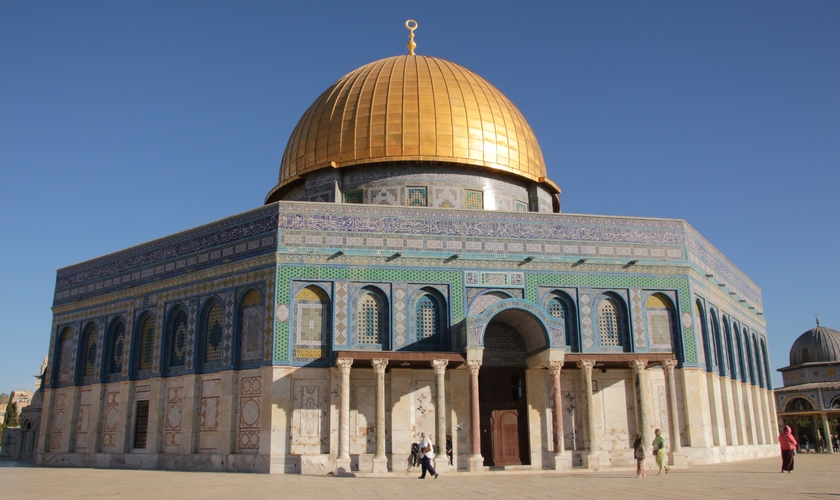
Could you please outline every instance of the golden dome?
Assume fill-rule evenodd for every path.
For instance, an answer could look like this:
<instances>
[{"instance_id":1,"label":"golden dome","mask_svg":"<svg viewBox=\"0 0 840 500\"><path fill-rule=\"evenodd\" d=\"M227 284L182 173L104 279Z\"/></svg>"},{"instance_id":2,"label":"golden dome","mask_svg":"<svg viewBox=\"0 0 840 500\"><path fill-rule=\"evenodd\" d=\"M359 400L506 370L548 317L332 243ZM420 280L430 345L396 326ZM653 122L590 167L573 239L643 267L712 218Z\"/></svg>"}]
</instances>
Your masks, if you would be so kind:
<instances>
[{"instance_id":1,"label":"golden dome","mask_svg":"<svg viewBox=\"0 0 840 500\"><path fill-rule=\"evenodd\" d=\"M268 196L270 201L279 189L307 173L329 166L337 168L380 162L439 162L465 164L506 172L555 187L546 177L546 169L542 153L533 132L519 110L495 87L468 69L436 57L403 55L387 58L367 64L346 75L323 92L302 116L288 141L281 164L278 184Z\"/></svg>"}]
</instances>

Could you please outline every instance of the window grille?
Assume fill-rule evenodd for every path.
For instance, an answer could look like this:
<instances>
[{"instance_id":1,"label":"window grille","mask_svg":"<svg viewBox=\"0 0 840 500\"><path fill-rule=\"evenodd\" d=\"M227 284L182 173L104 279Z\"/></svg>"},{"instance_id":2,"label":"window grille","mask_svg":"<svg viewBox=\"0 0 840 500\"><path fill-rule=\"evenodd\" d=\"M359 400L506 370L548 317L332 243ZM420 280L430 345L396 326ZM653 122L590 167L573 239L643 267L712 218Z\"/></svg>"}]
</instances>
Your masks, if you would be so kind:
<instances>
[{"instance_id":1,"label":"window grille","mask_svg":"<svg viewBox=\"0 0 840 500\"><path fill-rule=\"evenodd\" d=\"M113 374L118 374L122 372L125 344L125 329L124 324L120 321L113 327L112 334L110 373Z\"/></svg>"},{"instance_id":2,"label":"window grille","mask_svg":"<svg viewBox=\"0 0 840 500\"><path fill-rule=\"evenodd\" d=\"M549 302L549 314L553 317L559 320L565 320L565 311L563 305L559 299L555 298Z\"/></svg>"},{"instance_id":3,"label":"window grille","mask_svg":"<svg viewBox=\"0 0 840 500\"><path fill-rule=\"evenodd\" d=\"M464 208L467 209L484 210L483 201L483 191L465 190L465 203Z\"/></svg>"},{"instance_id":4,"label":"window grille","mask_svg":"<svg viewBox=\"0 0 840 500\"><path fill-rule=\"evenodd\" d=\"M358 319L358 344L382 344L382 334L381 330L382 326L382 308L379 300L370 293L363 295L359 302Z\"/></svg>"},{"instance_id":5,"label":"window grille","mask_svg":"<svg viewBox=\"0 0 840 500\"><path fill-rule=\"evenodd\" d=\"M260 361L262 354L261 341L265 327L264 316L265 312L262 297L256 290L251 290L246 294L242 300L242 310L239 327L240 329L240 350L239 357L241 362L251 362Z\"/></svg>"},{"instance_id":6,"label":"window grille","mask_svg":"<svg viewBox=\"0 0 840 500\"><path fill-rule=\"evenodd\" d=\"M72 361L71 357L72 349L72 333L69 328L65 328L60 335L59 360L59 375L58 380L62 383L67 383L72 382L73 378L72 373Z\"/></svg>"},{"instance_id":7,"label":"window grille","mask_svg":"<svg viewBox=\"0 0 840 500\"><path fill-rule=\"evenodd\" d=\"M137 401L135 420L135 424L133 444L133 448L138 449L142 449L146 448L148 426L149 406L149 401Z\"/></svg>"},{"instance_id":8,"label":"window grille","mask_svg":"<svg viewBox=\"0 0 840 500\"><path fill-rule=\"evenodd\" d=\"M427 191L425 187L408 187L406 195L406 206L418 206L423 207L427 206Z\"/></svg>"},{"instance_id":9,"label":"window grille","mask_svg":"<svg viewBox=\"0 0 840 500\"><path fill-rule=\"evenodd\" d=\"M607 299L602 302L599 313L599 323L601 335L601 342L603 346L621 346L621 338L617 310L613 300Z\"/></svg>"},{"instance_id":10,"label":"window grille","mask_svg":"<svg viewBox=\"0 0 840 500\"><path fill-rule=\"evenodd\" d=\"M354 192L350 192L345 194L345 203L356 204L363 204L363 195L362 191L356 191Z\"/></svg>"},{"instance_id":11,"label":"window grille","mask_svg":"<svg viewBox=\"0 0 840 500\"><path fill-rule=\"evenodd\" d=\"M87 332L85 349L84 354L85 358L84 371L84 376L89 377L95 375L96 345L98 334L98 332L95 326L91 326Z\"/></svg>"},{"instance_id":12,"label":"window grille","mask_svg":"<svg viewBox=\"0 0 840 500\"><path fill-rule=\"evenodd\" d=\"M439 343L439 327L438 310L436 302L430 296L426 295L418 300L415 313L416 313L415 322L416 338L417 342L434 343Z\"/></svg>"},{"instance_id":13,"label":"window grille","mask_svg":"<svg viewBox=\"0 0 840 500\"><path fill-rule=\"evenodd\" d=\"M221 349L223 326L223 314L221 305L216 302L211 308L207 316L205 332L206 337L205 344L205 350L204 363L220 362L221 358Z\"/></svg>"},{"instance_id":14,"label":"window grille","mask_svg":"<svg viewBox=\"0 0 840 500\"><path fill-rule=\"evenodd\" d=\"M185 366L186 356L187 314L183 309L179 309L176 313L170 324L170 333L169 331L170 347L169 366L174 367Z\"/></svg>"},{"instance_id":15,"label":"window grille","mask_svg":"<svg viewBox=\"0 0 840 500\"><path fill-rule=\"evenodd\" d=\"M140 344L140 349L139 370L148 370L152 369L153 365L154 329L154 321L150 315L145 320L141 329Z\"/></svg>"}]
</instances>

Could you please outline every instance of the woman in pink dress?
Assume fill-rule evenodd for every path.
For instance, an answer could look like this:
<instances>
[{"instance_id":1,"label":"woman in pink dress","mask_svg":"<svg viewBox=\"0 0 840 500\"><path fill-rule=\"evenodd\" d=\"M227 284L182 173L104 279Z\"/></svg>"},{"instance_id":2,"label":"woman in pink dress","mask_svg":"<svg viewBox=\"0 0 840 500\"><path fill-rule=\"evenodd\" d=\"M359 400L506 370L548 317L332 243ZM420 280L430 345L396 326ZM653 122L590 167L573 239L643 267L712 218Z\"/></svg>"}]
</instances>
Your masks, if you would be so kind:
<instances>
[{"instance_id":1,"label":"woman in pink dress","mask_svg":"<svg viewBox=\"0 0 840 500\"><path fill-rule=\"evenodd\" d=\"M785 426L782 432L779 436L779 440L782 458L782 467L781 472L792 472L794 465L794 459L797 442L793 435L790 426Z\"/></svg>"}]
</instances>

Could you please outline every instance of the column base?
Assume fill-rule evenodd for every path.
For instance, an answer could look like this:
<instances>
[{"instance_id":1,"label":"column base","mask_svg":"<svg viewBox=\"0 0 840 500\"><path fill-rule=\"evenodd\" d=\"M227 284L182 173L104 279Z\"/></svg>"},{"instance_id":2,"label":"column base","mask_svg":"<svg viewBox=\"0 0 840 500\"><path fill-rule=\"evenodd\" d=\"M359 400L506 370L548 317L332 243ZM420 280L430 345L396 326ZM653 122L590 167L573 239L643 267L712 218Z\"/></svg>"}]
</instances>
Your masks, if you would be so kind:
<instances>
[{"instance_id":1,"label":"column base","mask_svg":"<svg viewBox=\"0 0 840 500\"><path fill-rule=\"evenodd\" d=\"M672 452L668 453L668 461L670 466L676 468L688 468L688 462L686 453L679 452Z\"/></svg>"},{"instance_id":2,"label":"column base","mask_svg":"<svg viewBox=\"0 0 840 500\"><path fill-rule=\"evenodd\" d=\"M353 475L351 469L351 460L348 456L347 458L336 458L336 465L335 476L348 476Z\"/></svg>"},{"instance_id":3,"label":"column base","mask_svg":"<svg viewBox=\"0 0 840 500\"><path fill-rule=\"evenodd\" d=\"M570 468L569 457L564 453L559 453L554 455L554 470L567 470Z\"/></svg>"},{"instance_id":4,"label":"column base","mask_svg":"<svg viewBox=\"0 0 840 500\"><path fill-rule=\"evenodd\" d=\"M449 472L450 468L449 462L447 457L443 456L444 457L436 457L434 465L436 472L440 473L444 473Z\"/></svg>"},{"instance_id":5,"label":"column base","mask_svg":"<svg viewBox=\"0 0 840 500\"><path fill-rule=\"evenodd\" d=\"M582 463L584 468L597 471L609 465L609 458L607 454L602 452L587 452L589 451L581 453ZM606 464L602 463L606 459Z\"/></svg>"},{"instance_id":6,"label":"column base","mask_svg":"<svg viewBox=\"0 0 840 500\"><path fill-rule=\"evenodd\" d=\"M372 460L373 464L372 471L373 474L384 474L388 473L388 461L387 457L384 456L380 457L374 457Z\"/></svg>"},{"instance_id":7,"label":"column base","mask_svg":"<svg viewBox=\"0 0 840 500\"><path fill-rule=\"evenodd\" d=\"M484 459L480 454L475 456L469 456L469 463L468 472L476 474L484 474Z\"/></svg>"}]
</instances>

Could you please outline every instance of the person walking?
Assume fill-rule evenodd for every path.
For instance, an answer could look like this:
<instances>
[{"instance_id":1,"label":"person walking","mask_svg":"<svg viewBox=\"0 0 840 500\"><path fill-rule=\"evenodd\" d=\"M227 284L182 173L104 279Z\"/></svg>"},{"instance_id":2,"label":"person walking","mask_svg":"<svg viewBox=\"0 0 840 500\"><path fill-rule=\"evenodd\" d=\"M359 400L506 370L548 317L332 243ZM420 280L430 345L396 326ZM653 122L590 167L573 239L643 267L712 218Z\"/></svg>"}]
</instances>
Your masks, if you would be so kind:
<instances>
[{"instance_id":1,"label":"person walking","mask_svg":"<svg viewBox=\"0 0 840 500\"><path fill-rule=\"evenodd\" d=\"M653 452L659 471L657 475L661 475L664 469L665 473L668 474L669 468L665 464L666 457L665 454L665 440L661 433L660 429L655 429L655 434L656 436L652 444L653 446Z\"/></svg>"},{"instance_id":2,"label":"person walking","mask_svg":"<svg viewBox=\"0 0 840 500\"><path fill-rule=\"evenodd\" d=\"M794 467L794 459L798 442L793 435L790 427L786 425L779 436L779 440L782 458L782 465L781 472L784 473L786 471L790 473Z\"/></svg>"},{"instance_id":3,"label":"person walking","mask_svg":"<svg viewBox=\"0 0 840 500\"><path fill-rule=\"evenodd\" d=\"M420 445L421 449L421 453L423 453L421 464L422 471L419 479L425 479L427 471L437 480L438 474L431 464L431 460L435 457L434 448L431 439L426 437L425 433L421 433L421 440Z\"/></svg>"},{"instance_id":4,"label":"person walking","mask_svg":"<svg viewBox=\"0 0 840 500\"><path fill-rule=\"evenodd\" d=\"M644 464L646 454L643 441L641 435L637 434L633 437L635 438L633 448L634 446L634 456L636 460L637 466L637 473L636 478L646 478Z\"/></svg>"}]
</instances>

